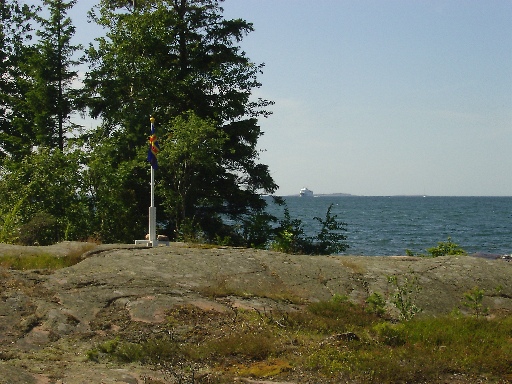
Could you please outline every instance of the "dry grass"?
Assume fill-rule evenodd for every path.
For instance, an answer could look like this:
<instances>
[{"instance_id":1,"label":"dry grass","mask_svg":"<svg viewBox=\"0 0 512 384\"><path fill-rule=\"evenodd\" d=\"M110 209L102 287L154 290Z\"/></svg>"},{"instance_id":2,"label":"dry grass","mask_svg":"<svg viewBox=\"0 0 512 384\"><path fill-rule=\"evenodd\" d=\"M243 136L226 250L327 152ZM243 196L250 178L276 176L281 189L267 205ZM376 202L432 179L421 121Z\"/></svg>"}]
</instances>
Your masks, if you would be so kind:
<instances>
[{"instance_id":1,"label":"dry grass","mask_svg":"<svg viewBox=\"0 0 512 384\"><path fill-rule=\"evenodd\" d=\"M345 267L351 270L355 273L358 274L362 274L366 273L366 269L362 263L358 263L354 261L348 260L343 259L345 258L341 258L340 263Z\"/></svg>"},{"instance_id":2,"label":"dry grass","mask_svg":"<svg viewBox=\"0 0 512 384\"><path fill-rule=\"evenodd\" d=\"M91 243L84 243L80 247L76 247L70 250L63 255L56 255L49 253L37 251L30 247L16 248L16 251L12 251L4 252L4 254L0 255L0 266L7 269L22 270L55 270L68 267L76 264L81 261L81 256L86 252L96 247L96 245Z\"/></svg>"},{"instance_id":3,"label":"dry grass","mask_svg":"<svg viewBox=\"0 0 512 384\"><path fill-rule=\"evenodd\" d=\"M292 367L289 362L281 359L270 359L266 361L256 362L249 365L238 364L228 370L238 376L247 377L252 377L263 378L272 377L290 371Z\"/></svg>"},{"instance_id":4,"label":"dry grass","mask_svg":"<svg viewBox=\"0 0 512 384\"><path fill-rule=\"evenodd\" d=\"M298 380L302 377L314 377L317 383L335 383L349 381L355 383L437 382L442 378L455 374L469 378L484 377L491 382L504 382L512 376L512 317L483 318L446 316L438 318L423 318L397 324L388 322L363 310L358 306L338 299L311 305L305 310L291 313L265 313L239 310L232 313L220 313L188 308L175 309L169 319L165 336L153 336L140 342L118 340L101 344L93 356L97 359L111 359L123 361L136 361L146 364L167 364L167 370L200 365L209 367L204 376L214 382L233 382L234 377L270 378L283 381ZM213 377L224 378L213 381Z\"/></svg>"},{"instance_id":5,"label":"dry grass","mask_svg":"<svg viewBox=\"0 0 512 384\"><path fill-rule=\"evenodd\" d=\"M228 276L219 275L212 278L211 282L208 286L204 286L199 289L199 293L210 298L218 298L232 296L247 298L255 297L264 298L300 305L305 304L304 299L298 294L290 290L276 275L272 281L265 281L265 283L260 285L251 284L251 285L233 281L233 279Z\"/></svg>"}]
</instances>

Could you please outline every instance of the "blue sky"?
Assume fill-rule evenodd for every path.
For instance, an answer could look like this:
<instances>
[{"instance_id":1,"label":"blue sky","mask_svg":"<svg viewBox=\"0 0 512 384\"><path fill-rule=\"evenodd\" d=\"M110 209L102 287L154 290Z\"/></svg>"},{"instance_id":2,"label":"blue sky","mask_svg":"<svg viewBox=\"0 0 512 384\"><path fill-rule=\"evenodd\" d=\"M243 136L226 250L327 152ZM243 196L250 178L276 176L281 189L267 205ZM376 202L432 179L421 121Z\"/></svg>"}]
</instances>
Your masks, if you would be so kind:
<instances>
[{"instance_id":1,"label":"blue sky","mask_svg":"<svg viewBox=\"0 0 512 384\"><path fill-rule=\"evenodd\" d=\"M254 24L255 31L249 34L240 45L253 62L266 64L261 80L263 85L254 95L275 101L272 116L259 122L265 134L260 140L261 162L269 165L273 177L280 187L277 193L282 195L295 194L304 186L318 193L341 192L362 195L424 194L429 195L495 195L512 196L512 0L226 0L223 4L225 18L242 18ZM77 28L76 42L87 43L91 37L101 32L86 22L85 13L95 2L88 0L80 0L70 14Z\"/></svg>"}]
</instances>

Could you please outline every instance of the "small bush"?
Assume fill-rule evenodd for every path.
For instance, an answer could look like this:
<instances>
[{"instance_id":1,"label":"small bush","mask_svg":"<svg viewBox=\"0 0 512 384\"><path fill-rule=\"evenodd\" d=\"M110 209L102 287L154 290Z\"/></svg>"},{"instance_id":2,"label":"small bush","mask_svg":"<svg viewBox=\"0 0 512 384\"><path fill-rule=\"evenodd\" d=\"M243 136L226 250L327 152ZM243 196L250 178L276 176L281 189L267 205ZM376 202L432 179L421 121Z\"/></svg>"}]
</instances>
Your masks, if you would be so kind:
<instances>
[{"instance_id":1,"label":"small bush","mask_svg":"<svg viewBox=\"0 0 512 384\"><path fill-rule=\"evenodd\" d=\"M391 302L398 309L400 320L404 320L406 321L411 319L418 313L423 310L415 304L416 296L421 289L418 283L417 275L410 278L406 276L400 282L398 276L394 275L388 277L388 283L394 286L395 292L392 296Z\"/></svg>"},{"instance_id":2,"label":"small bush","mask_svg":"<svg viewBox=\"0 0 512 384\"><path fill-rule=\"evenodd\" d=\"M242 225L242 233L241 233L245 246L258 249L265 249L272 236L273 230L271 223L275 221L275 217L266 213L257 213L243 220Z\"/></svg>"},{"instance_id":3,"label":"small bush","mask_svg":"<svg viewBox=\"0 0 512 384\"><path fill-rule=\"evenodd\" d=\"M431 257L436 257L450 255L467 255L466 251L461 248L458 244L452 242L450 237L448 237L447 242L438 242L437 246L433 247L427 249L427 251Z\"/></svg>"},{"instance_id":4,"label":"small bush","mask_svg":"<svg viewBox=\"0 0 512 384\"><path fill-rule=\"evenodd\" d=\"M54 216L45 212L37 212L29 222L21 226L18 241L22 245L38 245L45 246L53 244L58 241L59 235L58 221Z\"/></svg>"},{"instance_id":5,"label":"small bush","mask_svg":"<svg viewBox=\"0 0 512 384\"><path fill-rule=\"evenodd\" d=\"M170 362L176 362L183 357L184 353L180 348L179 344L169 339L150 339L141 343L129 342L122 342L118 338L106 341L93 350L88 352L87 355L92 361L98 361L101 354L108 356L110 359L122 362L139 362L147 364L157 364L161 361Z\"/></svg>"},{"instance_id":6,"label":"small bush","mask_svg":"<svg viewBox=\"0 0 512 384\"><path fill-rule=\"evenodd\" d=\"M176 231L176 240L179 241L193 243L206 243L205 235L201 228L201 226L191 218L185 218L181 224L178 227Z\"/></svg>"},{"instance_id":7,"label":"small bush","mask_svg":"<svg viewBox=\"0 0 512 384\"><path fill-rule=\"evenodd\" d=\"M239 356L260 361L272 356L277 351L278 345L278 341L275 336L269 329L255 329L251 331L241 329L205 344L202 351L209 356L217 358Z\"/></svg>"},{"instance_id":8,"label":"small bush","mask_svg":"<svg viewBox=\"0 0 512 384\"><path fill-rule=\"evenodd\" d=\"M347 230L346 224L337 220L337 215L332 215L331 212L333 205L332 203L327 210L325 219L314 217L321 225L321 229L317 235L313 237L306 237L301 219L291 219L288 208L284 207L284 218L279 221L279 225L275 230L275 234L270 247L273 250L288 253L297 254L327 255L341 253L350 247L345 241L347 238L342 232Z\"/></svg>"},{"instance_id":9,"label":"small bush","mask_svg":"<svg viewBox=\"0 0 512 384\"><path fill-rule=\"evenodd\" d=\"M356 327L362 327L370 325L377 321L377 317L365 311L362 307L351 302L345 296L334 295L332 300L313 303L308 306L308 311L317 317L310 320L310 326L314 326L318 330L324 332L342 332L353 329Z\"/></svg>"},{"instance_id":10,"label":"small bush","mask_svg":"<svg viewBox=\"0 0 512 384\"><path fill-rule=\"evenodd\" d=\"M467 255L467 252L463 249L456 243L452 242L451 237L448 237L447 242L438 242L437 246L426 249L428 254L419 254L415 255L414 252L409 249L406 249L405 252L407 256L432 257L436 257L452 255Z\"/></svg>"},{"instance_id":11,"label":"small bush","mask_svg":"<svg viewBox=\"0 0 512 384\"><path fill-rule=\"evenodd\" d=\"M384 316L385 312L386 301L382 295L376 292L373 292L366 300L366 305L367 303L366 311L370 313L373 313L380 317Z\"/></svg>"},{"instance_id":12,"label":"small bush","mask_svg":"<svg viewBox=\"0 0 512 384\"><path fill-rule=\"evenodd\" d=\"M471 310L476 317L484 316L488 314L489 310L486 306L485 308L482 303L484 298L484 290L479 289L476 285L473 289L465 293L464 294L464 301L462 302L463 306L464 306Z\"/></svg>"},{"instance_id":13,"label":"small bush","mask_svg":"<svg viewBox=\"0 0 512 384\"><path fill-rule=\"evenodd\" d=\"M98 349L100 352L108 354L113 354L117 349L120 343L120 342L119 338L114 338L116 339L106 341L99 346Z\"/></svg>"},{"instance_id":14,"label":"small bush","mask_svg":"<svg viewBox=\"0 0 512 384\"><path fill-rule=\"evenodd\" d=\"M373 329L376 332L378 340L384 344L389 346L396 347L404 345L406 342L406 337L405 328L403 324L392 324L385 322L387 323L380 323L374 326Z\"/></svg>"},{"instance_id":15,"label":"small bush","mask_svg":"<svg viewBox=\"0 0 512 384\"><path fill-rule=\"evenodd\" d=\"M279 226L274 230L275 234L272 242L270 248L275 251L293 254L297 254L304 253L304 249L307 243L307 239L305 235L303 225L301 219L291 219L289 211L286 206L284 209L284 218L279 221Z\"/></svg>"},{"instance_id":16,"label":"small bush","mask_svg":"<svg viewBox=\"0 0 512 384\"><path fill-rule=\"evenodd\" d=\"M345 242L347 238L342 232L347 231L346 226L347 224L337 220L337 215L332 215L331 212L333 205L332 203L327 210L325 219L314 217L321 225L321 229L317 236L312 240L314 253L317 254L324 255L337 254L348 249L349 245Z\"/></svg>"}]
</instances>

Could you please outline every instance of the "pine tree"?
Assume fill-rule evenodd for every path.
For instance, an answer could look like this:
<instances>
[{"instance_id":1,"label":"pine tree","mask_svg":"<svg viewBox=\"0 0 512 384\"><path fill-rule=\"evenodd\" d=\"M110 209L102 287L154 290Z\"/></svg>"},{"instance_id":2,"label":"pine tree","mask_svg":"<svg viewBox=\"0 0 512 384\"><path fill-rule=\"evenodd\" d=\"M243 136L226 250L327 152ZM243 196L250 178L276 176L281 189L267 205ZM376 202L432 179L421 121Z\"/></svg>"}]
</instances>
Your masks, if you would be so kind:
<instances>
[{"instance_id":1,"label":"pine tree","mask_svg":"<svg viewBox=\"0 0 512 384\"><path fill-rule=\"evenodd\" d=\"M30 87L30 79L24 71L24 65L31 53L32 48L29 44L31 40L33 31L31 23L36 9L32 6L22 5L16 0L7 0L0 2L0 126L0 159L10 158L15 159L20 159L31 151L32 143L32 117L25 103L26 95Z\"/></svg>"},{"instance_id":2,"label":"pine tree","mask_svg":"<svg viewBox=\"0 0 512 384\"><path fill-rule=\"evenodd\" d=\"M75 5L76 0L66 2L62 0L42 0L49 13L48 19L39 14L36 18L40 25L40 29L36 32L39 39L35 47L35 51L29 62L30 70L33 80L32 88L28 94L27 102L34 114L34 134L38 144L63 151L65 144L65 134L77 127L69 121L71 114L77 110L77 102L79 95L79 90L73 88L73 82L78 78L77 67L81 60L74 58L82 46L72 44L71 40L75 32L71 19L66 16L68 11Z\"/></svg>"},{"instance_id":3,"label":"pine tree","mask_svg":"<svg viewBox=\"0 0 512 384\"><path fill-rule=\"evenodd\" d=\"M217 0L140 0L136 1L102 0L93 19L109 31L88 53L91 67L85 82L89 98L89 106L94 117L102 117L103 124L97 135L105 138L118 150L109 156L109 161L120 163L134 159L148 134L148 119L152 114L157 118L158 128L164 146L167 138L171 144L172 124L175 118L192 112L197 118L207 120L226 136L221 155L215 163L214 173L210 164L198 165L194 171L194 182L201 188L195 188L190 203L193 209L187 209L187 217L203 220L223 213L235 218L266 206L259 193L273 193L277 188L266 165L258 163L257 141L262 134L257 119L271 114L266 108L273 102L251 99L253 90L261 86L257 78L263 66L252 63L238 45L245 35L253 30L252 24L240 19L226 20L222 15L223 11ZM175 185L173 170L160 163L162 184L169 188ZM215 223L211 228L220 227ZM205 227L210 224L202 222Z\"/></svg>"}]
</instances>

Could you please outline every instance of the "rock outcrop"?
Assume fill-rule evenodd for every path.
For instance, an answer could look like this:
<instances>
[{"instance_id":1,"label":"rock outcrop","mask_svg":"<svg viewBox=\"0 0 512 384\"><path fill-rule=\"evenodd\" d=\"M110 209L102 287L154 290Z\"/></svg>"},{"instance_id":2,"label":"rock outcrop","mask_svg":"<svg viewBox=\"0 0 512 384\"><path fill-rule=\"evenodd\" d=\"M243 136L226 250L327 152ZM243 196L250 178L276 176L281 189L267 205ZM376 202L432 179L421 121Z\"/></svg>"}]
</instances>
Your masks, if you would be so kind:
<instances>
[{"instance_id":1,"label":"rock outcrop","mask_svg":"<svg viewBox=\"0 0 512 384\"><path fill-rule=\"evenodd\" d=\"M485 291L484 304L490 308L492 313L512 311L512 263L505 260L466 256L450 256L437 258L346 256L314 256L292 255L260 250L223 247L215 248L173 243L168 247L148 248L125 245L100 245L85 253L79 264L50 273L42 270L17 271L0 268L0 383L142 383L144 378L159 376L144 366L110 366L89 362L87 352L106 332L115 333L118 328L128 329L133 323L141 327L165 323L167 311L178 305L190 305L206 310L231 311L235 308L293 311L310 302L328 300L334 295L345 295L354 302L362 304L371 293L389 294L391 288L387 277L395 275L399 278L415 276L420 289L417 299L423 310L422 315L434 315L448 313L460 306L464 293L477 286ZM58 257L82 246L76 243L64 243L53 247L28 247L0 246L0 253L21 254L25 251L52 253Z\"/></svg>"}]
</instances>

